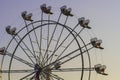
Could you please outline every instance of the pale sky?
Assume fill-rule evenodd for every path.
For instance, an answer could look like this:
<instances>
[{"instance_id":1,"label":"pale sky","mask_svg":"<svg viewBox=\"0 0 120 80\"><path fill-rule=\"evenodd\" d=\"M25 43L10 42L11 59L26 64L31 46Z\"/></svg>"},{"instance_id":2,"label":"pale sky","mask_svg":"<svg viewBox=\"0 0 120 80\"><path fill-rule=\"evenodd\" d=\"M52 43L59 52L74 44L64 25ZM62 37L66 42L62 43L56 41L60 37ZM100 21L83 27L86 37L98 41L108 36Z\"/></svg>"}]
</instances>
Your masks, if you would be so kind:
<instances>
[{"instance_id":1,"label":"pale sky","mask_svg":"<svg viewBox=\"0 0 120 80\"><path fill-rule=\"evenodd\" d=\"M120 80L119 74L120 68L120 61L119 63L120 57L119 51L120 53L120 36L119 38L120 30L120 9L120 0L0 0L0 37L0 43L4 43L4 39L1 39L3 37L4 31L5 26L13 24L15 24L16 19L20 18L20 16L21 12L27 10L31 11L38 10L41 4L45 3L52 6L56 10L60 7L64 5L66 5L72 8L73 14L74 12L75 17L79 18L80 17L85 17L89 19L90 19L90 24L95 35L103 40L103 45L105 49L102 51L101 52L103 57L104 63L107 67L107 69L106 71L109 75L103 78L105 79L102 80ZM2 47L1 45L0 47Z\"/></svg>"}]
</instances>

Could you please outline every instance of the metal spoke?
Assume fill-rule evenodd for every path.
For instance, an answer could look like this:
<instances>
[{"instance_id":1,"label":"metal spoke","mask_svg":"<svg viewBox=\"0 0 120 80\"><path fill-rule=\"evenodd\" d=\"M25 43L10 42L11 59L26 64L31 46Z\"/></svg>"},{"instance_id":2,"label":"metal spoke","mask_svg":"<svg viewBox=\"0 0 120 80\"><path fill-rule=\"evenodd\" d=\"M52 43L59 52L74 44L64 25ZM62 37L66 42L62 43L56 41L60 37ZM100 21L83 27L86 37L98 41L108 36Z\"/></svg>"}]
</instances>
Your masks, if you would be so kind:
<instances>
[{"instance_id":1,"label":"metal spoke","mask_svg":"<svg viewBox=\"0 0 120 80\"><path fill-rule=\"evenodd\" d=\"M61 37L64 29L64 28L63 26L61 32L59 36L56 44L54 50L55 51L57 47ZM50 57L52 58L48 61L51 61L49 62L50 64L52 60L55 53L51 54L54 55ZM65 25L66 25L68 18L68 16L67 16L65 21L64 24ZM47 57L47 59L48 59L48 58Z\"/></svg>"},{"instance_id":2,"label":"metal spoke","mask_svg":"<svg viewBox=\"0 0 120 80\"><path fill-rule=\"evenodd\" d=\"M57 42L55 46L55 49L53 50L56 50L58 44L62 35L64 28L65 27L63 27L59 36ZM65 25L67 21L68 17L67 15L64 25Z\"/></svg>"},{"instance_id":3,"label":"metal spoke","mask_svg":"<svg viewBox=\"0 0 120 80\"><path fill-rule=\"evenodd\" d=\"M37 44L39 50L40 52L40 47L38 39L36 32L34 28L35 28L32 22L32 26L34 30L34 33ZM39 59L39 60L41 64L41 60ZM38 58L42 58L42 55L41 57L39 56L40 57ZM40 54L40 53L39 52L39 54Z\"/></svg>"},{"instance_id":4,"label":"metal spoke","mask_svg":"<svg viewBox=\"0 0 120 80\"><path fill-rule=\"evenodd\" d=\"M42 49L42 25L40 28L40 49L39 60L42 61L43 60L43 56L41 51ZM43 20L42 22L43 18L43 12L42 10L41 17L41 26L43 22ZM43 62L40 63L43 65Z\"/></svg>"},{"instance_id":5,"label":"metal spoke","mask_svg":"<svg viewBox=\"0 0 120 80\"><path fill-rule=\"evenodd\" d=\"M86 52L94 48L95 47L92 47L88 49L89 50L83 51L83 52L76 55L60 63L61 64L63 64L73 59ZM63 57L59 59L58 60L58 61L62 59ZM64 56L64 58L65 58L65 57Z\"/></svg>"},{"instance_id":6,"label":"metal spoke","mask_svg":"<svg viewBox=\"0 0 120 80\"><path fill-rule=\"evenodd\" d=\"M72 40L65 48L60 54L57 58L56 60L59 59L62 55L73 42L75 39L76 38L72 39ZM74 36L76 37L81 33L84 28L82 28L79 32L79 33ZM85 46L84 45L84 47L85 47Z\"/></svg>"},{"instance_id":7,"label":"metal spoke","mask_svg":"<svg viewBox=\"0 0 120 80\"><path fill-rule=\"evenodd\" d=\"M69 53L55 61L45 66L44 68L46 68L46 67L54 65L54 63L55 63L62 60L63 59L71 55L80 50L79 48ZM77 57L82 54L88 51L82 51L84 52L80 53L79 53L76 55L61 63L62 64L76 57ZM89 51L90 50L95 47L92 47L87 50ZM89 45L91 43L86 44ZM81 47L84 48L86 46Z\"/></svg>"},{"instance_id":8,"label":"metal spoke","mask_svg":"<svg viewBox=\"0 0 120 80\"><path fill-rule=\"evenodd\" d=\"M61 59L58 58L55 60L56 62L61 60L62 59L67 57L71 55L80 50L79 48L75 50L70 52L66 55L60 58ZM86 46L90 45L90 43L86 44L85 46L81 47L81 49L85 47ZM82 53L86 52L88 51L85 51ZM79 56L78 54L77 56ZM81 53L80 52L80 54L81 54ZM69 59L70 59L70 58L69 57Z\"/></svg>"},{"instance_id":9,"label":"metal spoke","mask_svg":"<svg viewBox=\"0 0 120 80\"><path fill-rule=\"evenodd\" d=\"M59 48L67 39L71 34L70 32L66 37L56 49L56 50L53 51L56 52ZM79 25L77 24L71 32L75 31L73 30Z\"/></svg>"},{"instance_id":10,"label":"metal spoke","mask_svg":"<svg viewBox=\"0 0 120 80\"><path fill-rule=\"evenodd\" d=\"M34 74L30 79L31 80L33 80L35 76Z\"/></svg>"},{"instance_id":11,"label":"metal spoke","mask_svg":"<svg viewBox=\"0 0 120 80\"><path fill-rule=\"evenodd\" d=\"M22 42L26 48L25 50L27 50L31 53L34 58L35 58L35 56L30 49L22 39L21 43ZM21 38L17 33L18 38L21 40Z\"/></svg>"},{"instance_id":12,"label":"metal spoke","mask_svg":"<svg viewBox=\"0 0 120 80\"><path fill-rule=\"evenodd\" d=\"M32 70L11 70L10 69L10 73L29 73L35 71L31 69ZM2 70L1 73L8 73L9 71L7 70Z\"/></svg>"},{"instance_id":13,"label":"metal spoke","mask_svg":"<svg viewBox=\"0 0 120 80\"><path fill-rule=\"evenodd\" d=\"M49 44L49 31L50 23L49 25L50 21L50 14L48 14L48 25L47 38L47 47ZM47 59L49 54L48 53L49 49L46 53L46 56L45 55L44 58L46 57L46 59ZM44 65L49 63L47 62L45 63L44 64Z\"/></svg>"},{"instance_id":14,"label":"metal spoke","mask_svg":"<svg viewBox=\"0 0 120 80\"><path fill-rule=\"evenodd\" d=\"M62 68L58 69L53 69L52 72L73 72L82 71L82 68ZM91 71L95 71L94 68L84 68L83 70L85 71L89 71L90 70Z\"/></svg>"},{"instance_id":15,"label":"metal spoke","mask_svg":"<svg viewBox=\"0 0 120 80\"><path fill-rule=\"evenodd\" d=\"M70 32L66 37L60 44L53 52L49 57L46 62L52 57L55 53L62 45L67 39L71 34ZM79 24L77 24L74 28L74 29L73 28L71 32L75 31L74 30Z\"/></svg>"},{"instance_id":16,"label":"metal spoke","mask_svg":"<svg viewBox=\"0 0 120 80\"><path fill-rule=\"evenodd\" d=\"M46 79L46 77L45 73L41 73L41 76L40 76L42 80Z\"/></svg>"},{"instance_id":17,"label":"metal spoke","mask_svg":"<svg viewBox=\"0 0 120 80\"><path fill-rule=\"evenodd\" d=\"M31 63L15 55L14 54L13 58L16 59L16 60L21 62L31 67L33 67L35 66ZM7 55L11 57L12 57L12 54L8 52L6 52L6 56Z\"/></svg>"},{"instance_id":18,"label":"metal spoke","mask_svg":"<svg viewBox=\"0 0 120 80\"><path fill-rule=\"evenodd\" d=\"M20 47L24 52L31 61L34 65L35 63L34 62L30 57L23 47L20 45L19 44ZM18 43L19 43L15 37L14 36L14 40ZM26 47L27 47L27 46L26 45ZM30 50L29 49L29 51L30 51Z\"/></svg>"},{"instance_id":19,"label":"metal spoke","mask_svg":"<svg viewBox=\"0 0 120 80\"><path fill-rule=\"evenodd\" d=\"M29 33L28 35L30 42L32 48L35 58L36 62L37 60L35 53L34 47L32 41L32 39ZM29 31L26 21L24 20L26 26L27 32L28 34Z\"/></svg>"},{"instance_id":20,"label":"metal spoke","mask_svg":"<svg viewBox=\"0 0 120 80\"><path fill-rule=\"evenodd\" d=\"M53 38L58 24L56 24L52 34L49 42L47 46L47 48L45 52L43 61L44 61L48 51L50 45ZM58 23L62 14L63 13L60 13L57 23ZM45 61L44 64L45 66L45 63L48 61Z\"/></svg>"},{"instance_id":21,"label":"metal spoke","mask_svg":"<svg viewBox=\"0 0 120 80\"><path fill-rule=\"evenodd\" d=\"M54 78L58 80L65 80L57 75L51 73L50 75Z\"/></svg>"},{"instance_id":22,"label":"metal spoke","mask_svg":"<svg viewBox=\"0 0 120 80\"><path fill-rule=\"evenodd\" d=\"M36 72L33 72L21 78L20 80L22 80L34 74Z\"/></svg>"}]
</instances>

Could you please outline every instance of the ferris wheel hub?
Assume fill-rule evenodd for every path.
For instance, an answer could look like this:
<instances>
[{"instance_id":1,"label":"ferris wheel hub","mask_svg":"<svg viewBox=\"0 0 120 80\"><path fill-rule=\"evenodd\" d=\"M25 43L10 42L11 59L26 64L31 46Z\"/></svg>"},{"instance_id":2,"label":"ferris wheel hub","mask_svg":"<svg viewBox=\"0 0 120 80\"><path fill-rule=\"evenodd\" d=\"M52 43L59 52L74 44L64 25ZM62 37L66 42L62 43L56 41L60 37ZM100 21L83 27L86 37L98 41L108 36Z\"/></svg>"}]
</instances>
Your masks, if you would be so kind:
<instances>
[{"instance_id":1,"label":"ferris wheel hub","mask_svg":"<svg viewBox=\"0 0 120 80\"><path fill-rule=\"evenodd\" d=\"M52 73L51 72L51 68L49 66L44 68L44 66L42 69L42 66L41 68L39 64L35 64L34 69L35 72L37 73L41 73L42 72L46 74Z\"/></svg>"},{"instance_id":2,"label":"ferris wheel hub","mask_svg":"<svg viewBox=\"0 0 120 80\"><path fill-rule=\"evenodd\" d=\"M34 68L35 72L41 72L42 70L42 68L37 64L36 63Z\"/></svg>"}]
</instances>

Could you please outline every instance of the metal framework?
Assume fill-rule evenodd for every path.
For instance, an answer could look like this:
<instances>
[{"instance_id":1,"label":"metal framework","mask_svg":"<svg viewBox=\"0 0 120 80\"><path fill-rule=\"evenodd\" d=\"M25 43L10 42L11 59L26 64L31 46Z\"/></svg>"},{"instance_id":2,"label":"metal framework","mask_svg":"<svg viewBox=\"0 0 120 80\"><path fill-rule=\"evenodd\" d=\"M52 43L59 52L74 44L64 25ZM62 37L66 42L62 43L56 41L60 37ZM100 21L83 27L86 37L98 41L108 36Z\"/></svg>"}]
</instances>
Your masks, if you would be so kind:
<instances>
[{"instance_id":1,"label":"metal framework","mask_svg":"<svg viewBox=\"0 0 120 80\"><path fill-rule=\"evenodd\" d=\"M79 18L77 23L76 25L71 27L72 26L67 25L68 18L74 16L71 12L71 8L67 8L66 6L63 6L59 9L61 10L60 15L59 15L57 20L52 20L50 16L55 14L51 11L51 6L46 7L46 4L44 4L40 6L41 11L41 20L35 21L32 18L32 13L28 14L27 11L22 12L21 15L25 23L24 27L18 31L17 32L16 27L6 26L6 31L10 36L11 34L12 38L6 47L1 47L0 50L0 54L4 56L3 57L1 64L2 69L1 72L3 74L7 74L7 79L9 80L13 80L13 78L17 80L27 80L29 77L29 80L61 80L65 79L64 74L75 73L79 73L79 75L77 79L84 80L84 78L87 77L87 80L90 80L91 76L91 71L96 71L98 74L107 75L105 72L106 66L104 65L99 64L95 64L95 66L92 66L91 63L90 55L89 51L94 48L103 49L104 49L101 45L102 41L96 38L92 38L88 43L85 42L80 35L85 29L91 29L91 27L87 24L89 24L89 20L87 18L87 20L83 17ZM10 57L9 62L8 69L6 70L5 71L3 67L6 55ZM86 63L85 64L84 57L85 59L84 54L87 54L88 62ZM64 23L61 23L60 20L63 15L65 19ZM49 19L44 19L44 15L49 17L47 18ZM88 75L84 76L87 71ZM18 74L18 76L17 77L14 75ZM80 27L79 30L75 31ZM87 64L87 67L84 65ZM64 73L62 74L64 75L60 74L60 73ZM70 64L72 63L73 65Z\"/></svg>"}]
</instances>

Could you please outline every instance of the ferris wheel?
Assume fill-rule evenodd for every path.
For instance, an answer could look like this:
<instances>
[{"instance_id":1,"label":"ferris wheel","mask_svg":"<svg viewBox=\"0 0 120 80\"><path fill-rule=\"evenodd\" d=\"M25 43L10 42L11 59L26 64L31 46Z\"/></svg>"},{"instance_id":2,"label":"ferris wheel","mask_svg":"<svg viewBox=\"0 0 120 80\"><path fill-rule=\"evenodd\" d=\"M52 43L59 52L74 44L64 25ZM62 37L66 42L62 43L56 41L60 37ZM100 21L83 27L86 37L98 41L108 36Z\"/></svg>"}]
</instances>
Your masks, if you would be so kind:
<instances>
[{"instance_id":1,"label":"ferris wheel","mask_svg":"<svg viewBox=\"0 0 120 80\"><path fill-rule=\"evenodd\" d=\"M92 76L91 74L94 72L103 75L107 75L107 73L105 73L106 66L102 64L93 64L91 60L90 51L95 48L100 49L105 49L101 46L102 40L99 39L95 37L88 40L87 37L84 40L84 35L86 36L84 32L91 29L89 25L89 20L82 17L77 20L73 20L74 16L74 15L71 8L67 8L67 6L62 6L60 9L60 13L55 15L57 15L57 19L53 18L55 14L52 10L50 6L46 6L46 4L44 4L40 6L41 12L40 20L34 20L33 18L33 14L26 11L25 11L21 13L21 17L22 17L24 22L24 26L19 30L18 31L17 27L12 26L8 26L5 28L6 32L11 38L6 46L1 46L0 51L1 56L3 56L1 62L1 69L2 79L5 80L66 80L70 79L83 80L90 80Z\"/></svg>"}]
</instances>

